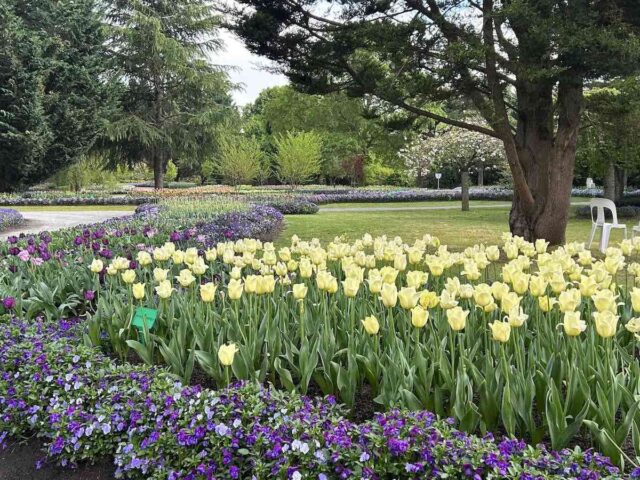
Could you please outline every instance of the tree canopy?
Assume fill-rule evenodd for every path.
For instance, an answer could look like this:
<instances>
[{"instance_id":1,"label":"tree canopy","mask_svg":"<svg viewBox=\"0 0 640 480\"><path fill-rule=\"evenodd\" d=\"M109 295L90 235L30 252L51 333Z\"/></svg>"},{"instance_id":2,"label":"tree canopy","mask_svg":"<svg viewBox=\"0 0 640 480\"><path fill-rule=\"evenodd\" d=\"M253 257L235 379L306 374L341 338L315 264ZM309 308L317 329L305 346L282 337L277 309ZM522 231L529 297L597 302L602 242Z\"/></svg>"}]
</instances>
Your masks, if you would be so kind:
<instances>
[{"instance_id":1,"label":"tree canopy","mask_svg":"<svg viewBox=\"0 0 640 480\"><path fill-rule=\"evenodd\" d=\"M511 231L528 239L545 238L556 244L564 241L574 169L576 144L583 104L583 88L590 81L629 73L640 68L639 55L640 4L631 0L393 0L341 1L291 0L276 2L261 0L239 0L227 9L231 24L252 51L276 61L295 86L303 91L317 93L344 91L353 96L370 95L416 115L497 138L502 142L513 178L514 197L510 219ZM486 126L439 114L424 107L431 102L454 98L471 103L486 122Z\"/></svg>"},{"instance_id":2,"label":"tree canopy","mask_svg":"<svg viewBox=\"0 0 640 480\"><path fill-rule=\"evenodd\" d=\"M0 191L16 190L45 179L53 172L78 160L93 146L110 104L110 86L102 80L108 68L105 59L105 33L95 0L44 2L29 2L22 0L7 0L0 3Z\"/></svg>"}]
</instances>

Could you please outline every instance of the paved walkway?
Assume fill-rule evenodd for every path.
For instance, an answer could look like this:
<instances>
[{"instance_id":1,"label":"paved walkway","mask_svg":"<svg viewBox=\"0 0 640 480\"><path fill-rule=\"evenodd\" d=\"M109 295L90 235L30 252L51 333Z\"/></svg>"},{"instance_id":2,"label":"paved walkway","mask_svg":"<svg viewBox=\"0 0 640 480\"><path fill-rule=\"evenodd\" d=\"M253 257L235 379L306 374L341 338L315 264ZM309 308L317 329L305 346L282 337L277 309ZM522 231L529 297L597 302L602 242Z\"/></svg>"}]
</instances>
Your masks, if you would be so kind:
<instances>
[{"instance_id":1,"label":"paved walkway","mask_svg":"<svg viewBox=\"0 0 640 480\"><path fill-rule=\"evenodd\" d=\"M383 211L434 210L460 210L461 207L459 202L453 205L444 205L428 206L424 205L418 206L383 206L351 207L337 207L333 208L329 207L321 207L319 211L323 213L334 212L372 212ZM498 203L490 205L484 204L474 205L473 200L470 203L470 210L479 209L506 208L510 208L512 203ZM589 205L589 202L572 202L571 206L584 206Z\"/></svg>"},{"instance_id":2,"label":"paved walkway","mask_svg":"<svg viewBox=\"0 0 640 480\"><path fill-rule=\"evenodd\" d=\"M23 212L22 214L26 221L20 226L1 233L2 237L13 235L17 235L21 233L30 234L38 233L45 230L52 231L84 224L100 222L111 218L124 216L132 214L131 212L123 211L88 211L63 211Z\"/></svg>"}]
</instances>

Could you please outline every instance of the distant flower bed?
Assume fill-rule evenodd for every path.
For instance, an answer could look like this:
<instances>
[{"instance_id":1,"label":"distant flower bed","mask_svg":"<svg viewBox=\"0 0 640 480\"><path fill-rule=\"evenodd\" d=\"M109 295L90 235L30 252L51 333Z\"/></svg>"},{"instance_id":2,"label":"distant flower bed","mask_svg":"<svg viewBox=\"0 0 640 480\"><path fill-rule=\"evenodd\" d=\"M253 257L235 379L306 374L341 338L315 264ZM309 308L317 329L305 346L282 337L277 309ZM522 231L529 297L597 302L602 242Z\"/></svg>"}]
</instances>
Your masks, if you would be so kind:
<instances>
[{"instance_id":1,"label":"distant flower bed","mask_svg":"<svg viewBox=\"0 0 640 480\"><path fill-rule=\"evenodd\" d=\"M185 189L197 187L197 184L193 182L183 181L173 181L169 182L164 182L164 189ZM150 181L146 182L142 182L134 184L134 187L139 188L148 188L155 189L154 182Z\"/></svg>"},{"instance_id":2,"label":"distant flower bed","mask_svg":"<svg viewBox=\"0 0 640 480\"><path fill-rule=\"evenodd\" d=\"M391 190L355 189L344 191L329 193L319 193L306 195L305 198L310 201L317 204L322 204L344 202L393 202L416 201L447 200L457 200L461 198L461 189L442 189L438 190L424 189L401 189ZM512 190L499 187L472 187L469 192L471 200L511 200L512 196Z\"/></svg>"},{"instance_id":3,"label":"distant flower bed","mask_svg":"<svg viewBox=\"0 0 640 480\"><path fill-rule=\"evenodd\" d=\"M154 197L144 196L56 196L48 197L44 196L30 197L8 196L0 196L0 205L7 206L71 206L75 205L79 206L102 205L138 205L155 201Z\"/></svg>"},{"instance_id":4,"label":"distant flower bed","mask_svg":"<svg viewBox=\"0 0 640 480\"><path fill-rule=\"evenodd\" d=\"M270 206L278 210L284 215L297 214L316 214L319 210L318 205L303 197L284 197L273 196L269 197L260 197L250 199L254 203Z\"/></svg>"},{"instance_id":5,"label":"distant flower bed","mask_svg":"<svg viewBox=\"0 0 640 480\"><path fill-rule=\"evenodd\" d=\"M4 208L0 208L0 232L16 226L20 225L24 220L21 214L15 210L11 209Z\"/></svg>"},{"instance_id":6,"label":"distant flower bed","mask_svg":"<svg viewBox=\"0 0 640 480\"><path fill-rule=\"evenodd\" d=\"M577 449L552 452L512 439L496 440L490 434L482 438L460 432L447 420L438 420L432 413L391 411L362 423L349 422L331 397L316 400L250 384L240 384L218 391L180 385L163 369L127 364L123 365L82 344L82 329L77 321L44 322L40 320L26 322L6 316L0 323L0 446L12 438L36 434L45 443L48 460L67 466L113 456L117 478L146 479L311 479L325 480L342 478L379 479L449 478L558 479L623 478L605 457L593 452Z\"/></svg>"}]
</instances>

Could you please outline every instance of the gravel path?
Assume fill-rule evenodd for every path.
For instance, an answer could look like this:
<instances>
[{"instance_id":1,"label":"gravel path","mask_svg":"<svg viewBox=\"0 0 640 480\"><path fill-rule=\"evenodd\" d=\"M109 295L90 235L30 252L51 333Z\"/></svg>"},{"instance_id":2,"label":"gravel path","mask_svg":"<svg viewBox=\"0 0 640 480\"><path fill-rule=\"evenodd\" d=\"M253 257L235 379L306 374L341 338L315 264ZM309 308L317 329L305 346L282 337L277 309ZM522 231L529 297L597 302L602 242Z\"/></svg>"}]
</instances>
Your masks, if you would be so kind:
<instances>
[{"instance_id":1,"label":"gravel path","mask_svg":"<svg viewBox=\"0 0 640 480\"><path fill-rule=\"evenodd\" d=\"M131 212L123 211L88 211L65 211L25 212L22 214L25 219L25 223L18 227L2 232L2 236L17 235L21 233L30 234L38 233L45 230L51 231L75 226L90 223L94 223L106 220L112 218L126 216L131 214Z\"/></svg>"}]
</instances>

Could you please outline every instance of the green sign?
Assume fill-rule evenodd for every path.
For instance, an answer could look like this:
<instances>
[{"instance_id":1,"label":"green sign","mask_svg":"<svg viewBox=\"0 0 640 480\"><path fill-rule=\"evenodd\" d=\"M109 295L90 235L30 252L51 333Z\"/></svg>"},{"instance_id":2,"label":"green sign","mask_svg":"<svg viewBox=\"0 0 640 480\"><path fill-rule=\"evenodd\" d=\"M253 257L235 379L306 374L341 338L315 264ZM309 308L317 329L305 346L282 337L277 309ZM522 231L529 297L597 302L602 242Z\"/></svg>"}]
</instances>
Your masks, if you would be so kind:
<instances>
[{"instance_id":1,"label":"green sign","mask_svg":"<svg viewBox=\"0 0 640 480\"><path fill-rule=\"evenodd\" d=\"M148 330L151 331L155 323L157 316L158 312L157 310L143 307L139 307L135 310L132 322L132 326L138 330L138 335L142 343L144 343L144 337L145 323Z\"/></svg>"}]
</instances>

